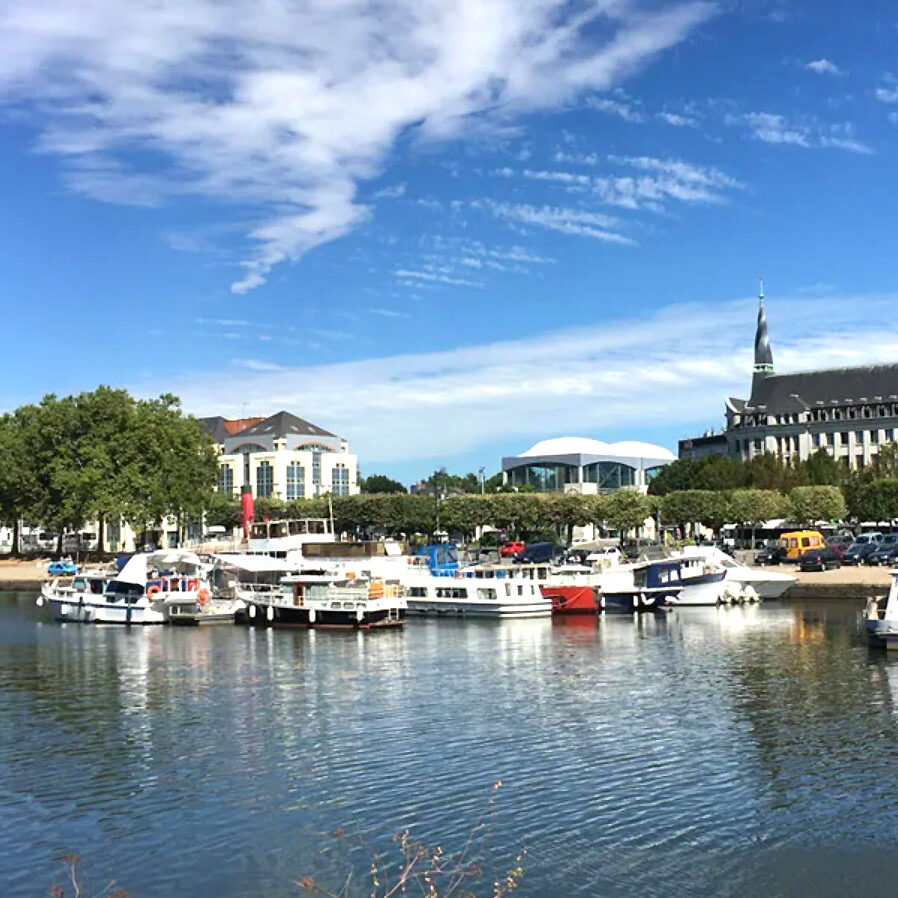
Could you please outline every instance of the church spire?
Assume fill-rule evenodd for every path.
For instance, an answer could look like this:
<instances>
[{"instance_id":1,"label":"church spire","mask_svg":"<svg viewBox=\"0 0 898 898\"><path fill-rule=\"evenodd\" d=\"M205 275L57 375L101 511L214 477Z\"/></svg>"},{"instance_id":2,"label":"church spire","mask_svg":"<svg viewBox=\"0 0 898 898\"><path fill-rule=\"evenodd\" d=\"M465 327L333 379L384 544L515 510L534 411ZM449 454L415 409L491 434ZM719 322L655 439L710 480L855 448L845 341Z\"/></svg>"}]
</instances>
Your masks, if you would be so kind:
<instances>
[{"instance_id":1,"label":"church spire","mask_svg":"<svg viewBox=\"0 0 898 898\"><path fill-rule=\"evenodd\" d=\"M758 300L759 304L754 352L754 374L763 376L774 372L772 353L769 341L764 305L763 279L759 283Z\"/></svg>"}]
</instances>

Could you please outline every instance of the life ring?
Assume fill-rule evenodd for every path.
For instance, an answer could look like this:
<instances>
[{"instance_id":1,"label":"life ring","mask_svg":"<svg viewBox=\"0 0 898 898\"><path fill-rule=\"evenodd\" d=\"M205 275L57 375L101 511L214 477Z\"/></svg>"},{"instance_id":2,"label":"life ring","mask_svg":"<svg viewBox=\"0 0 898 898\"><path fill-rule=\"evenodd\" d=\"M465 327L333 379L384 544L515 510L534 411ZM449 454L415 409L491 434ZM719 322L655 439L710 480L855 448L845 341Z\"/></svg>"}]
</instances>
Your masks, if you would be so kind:
<instances>
[{"instance_id":1,"label":"life ring","mask_svg":"<svg viewBox=\"0 0 898 898\"><path fill-rule=\"evenodd\" d=\"M148 588L146 593L148 597L158 594L162 591L159 585L154 584Z\"/></svg>"},{"instance_id":2,"label":"life ring","mask_svg":"<svg viewBox=\"0 0 898 898\"><path fill-rule=\"evenodd\" d=\"M187 581L187 591L193 591L197 590L198 586L198 580L194 578Z\"/></svg>"},{"instance_id":3,"label":"life ring","mask_svg":"<svg viewBox=\"0 0 898 898\"><path fill-rule=\"evenodd\" d=\"M210 594L207 588L204 587L199 590L197 600L199 607L205 607L209 603L210 599Z\"/></svg>"}]
</instances>

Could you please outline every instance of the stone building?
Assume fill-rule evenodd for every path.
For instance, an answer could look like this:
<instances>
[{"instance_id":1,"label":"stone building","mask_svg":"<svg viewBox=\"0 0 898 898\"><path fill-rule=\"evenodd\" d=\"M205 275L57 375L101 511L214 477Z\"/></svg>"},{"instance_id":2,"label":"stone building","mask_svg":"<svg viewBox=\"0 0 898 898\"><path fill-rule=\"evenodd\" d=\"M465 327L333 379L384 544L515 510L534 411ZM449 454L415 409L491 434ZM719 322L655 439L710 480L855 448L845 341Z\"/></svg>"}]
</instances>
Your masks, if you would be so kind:
<instances>
[{"instance_id":1,"label":"stone building","mask_svg":"<svg viewBox=\"0 0 898 898\"><path fill-rule=\"evenodd\" d=\"M765 452L775 454L785 461L804 460L821 448L854 470L868 465L884 443L895 441L898 430L898 364L822 369L780 374L775 372L762 291L759 295L759 302L751 392L748 399L729 398L726 402L725 446L718 437L714 446L733 457L748 459ZM681 457L690 457L688 443L696 441L680 441Z\"/></svg>"}]
</instances>

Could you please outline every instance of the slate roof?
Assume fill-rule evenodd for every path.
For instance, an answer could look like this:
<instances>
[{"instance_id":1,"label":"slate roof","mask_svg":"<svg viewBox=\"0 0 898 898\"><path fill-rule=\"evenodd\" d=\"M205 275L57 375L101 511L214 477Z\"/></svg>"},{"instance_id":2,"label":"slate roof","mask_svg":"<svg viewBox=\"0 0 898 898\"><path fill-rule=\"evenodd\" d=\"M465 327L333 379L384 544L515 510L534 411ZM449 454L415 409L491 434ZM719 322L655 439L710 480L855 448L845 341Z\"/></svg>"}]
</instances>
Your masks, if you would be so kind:
<instances>
[{"instance_id":1,"label":"slate roof","mask_svg":"<svg viewBox=\"0 0 898 898\"><path fill-rule=\"evenodd\" d=\"M768 411L797 411L803 409L805 404L814 407L820 402L824 407L849 402L889 400L894 401L898 395L898 364L892 364L800 372L779 375L775 374L754 377L751 397L746 404L746 409L765 406ZM797 394L801 401L792 398L792 394Z\"/></svg>"},{"instance_id":2,"label":"slate roof","mask_svg":"<svg viewBox=\"0 0 898 898\"><path fill-rule=\"evenodd\" d=\"M240 432L240 437L261 436L279 438L291 435L336 437L336 435L323 429L288 412L281 411Z\"/></svg>"},{"instance_id":3,"label":"slate roof","mask_svg":"<svg viewBox=\"0 0 898 898\"><path fill-rule=\"evenodd\" d=\"M213 416L198 419L199 423L209 432L215 444L222 444L229 435L228 431L226 427L227 420L221 416Z\"/></svg>"}]
</instances>

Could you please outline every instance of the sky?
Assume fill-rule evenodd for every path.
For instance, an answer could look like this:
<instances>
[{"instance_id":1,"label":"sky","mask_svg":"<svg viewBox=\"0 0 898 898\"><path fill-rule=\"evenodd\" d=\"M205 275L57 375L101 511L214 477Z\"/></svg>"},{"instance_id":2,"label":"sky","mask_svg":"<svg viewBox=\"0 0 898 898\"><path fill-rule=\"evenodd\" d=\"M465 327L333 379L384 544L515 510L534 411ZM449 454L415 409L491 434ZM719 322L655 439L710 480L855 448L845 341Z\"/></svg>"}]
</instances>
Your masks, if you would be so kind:
<instances>
[{"instance_id":1,"label":"sky","mask_svg":"<svg viewBox=\"0 0 898 898\"><path fill-rule=\"evenodd\" d=\"M112 383L145 397L175 391L189 413L239 417L287 409L347 438L364 474L385 473L410 483L442 465L455 472L499 469L500 459L555 435L644 440L676 450L677 439L722 426L725 396L745 396L749 388L758 278L762 275L776 370L898 361L898 253L895 246L894 198L898 193L898 8L883 2L806 0L194 0L0 0L0 263L5 335L0 370L0 409Z\"/></svg>"}]
</instances>

